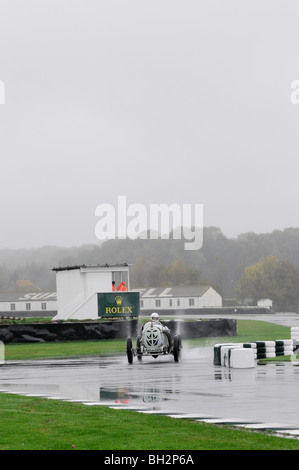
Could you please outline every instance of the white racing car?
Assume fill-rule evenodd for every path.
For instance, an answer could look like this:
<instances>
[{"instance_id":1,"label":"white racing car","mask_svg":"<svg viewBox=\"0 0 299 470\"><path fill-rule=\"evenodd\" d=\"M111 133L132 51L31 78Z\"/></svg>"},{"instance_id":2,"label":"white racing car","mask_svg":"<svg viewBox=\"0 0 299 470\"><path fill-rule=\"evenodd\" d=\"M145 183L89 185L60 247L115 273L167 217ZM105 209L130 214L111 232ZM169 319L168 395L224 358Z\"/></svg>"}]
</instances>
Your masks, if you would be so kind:
<instances>
[{"instance_id":1,"label":"white racing car","mask_svg":"<svg viewBox=\"0 0 299 470\"><path fill-rule=\"evenodd\" d=\"M137 356L138 360L141 361L143 356L151 356L156 358L161 355L173 354L175 362L178 362L180 358L180 352L182 347L180 335L175 335L172 339L170 330L159 321L159 316L156 312L151 315L151 320L146 322L142 327L141 334L136 337L136 348L134 349L132 344L132 340L129 336L127 339L126 351L129 364L132 364L134 356Z\"/></svg>"}]
</instances>

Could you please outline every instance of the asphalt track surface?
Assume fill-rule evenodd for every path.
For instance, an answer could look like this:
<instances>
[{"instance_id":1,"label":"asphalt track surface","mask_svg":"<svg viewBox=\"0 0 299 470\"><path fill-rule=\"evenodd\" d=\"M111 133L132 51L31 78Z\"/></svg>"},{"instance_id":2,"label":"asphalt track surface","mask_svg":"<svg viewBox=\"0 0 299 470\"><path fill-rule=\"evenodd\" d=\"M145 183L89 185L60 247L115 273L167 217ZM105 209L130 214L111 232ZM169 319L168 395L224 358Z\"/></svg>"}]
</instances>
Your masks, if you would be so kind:
<instances>
[{"instance_id":1,"label":"asphalt track surface","mask_svg":"<svg viewBox=\"0 0 299 470\"><path fill-rule=\"evenodd\" d=\"M174 363L173 356L145 357L139 363L135 357L133 364L128 364L126 356L100 357L77 359L30 361L7 361L0 368L0 392L32 396L46 397L52 399L81 402L89 406L107 406L118 409L128 409L136 412L163 414L179 419L190 418L201 421L226 424L262 430L270 430L284 436L299 437L299 409L298 404L299 362L258 365L250 369L234 369L213 365L213 347L189 349L184 345L180 362ZM299 315L271 315L266 321L292 326L296 326L299 320Z\"/></svg>"}]
</instances>

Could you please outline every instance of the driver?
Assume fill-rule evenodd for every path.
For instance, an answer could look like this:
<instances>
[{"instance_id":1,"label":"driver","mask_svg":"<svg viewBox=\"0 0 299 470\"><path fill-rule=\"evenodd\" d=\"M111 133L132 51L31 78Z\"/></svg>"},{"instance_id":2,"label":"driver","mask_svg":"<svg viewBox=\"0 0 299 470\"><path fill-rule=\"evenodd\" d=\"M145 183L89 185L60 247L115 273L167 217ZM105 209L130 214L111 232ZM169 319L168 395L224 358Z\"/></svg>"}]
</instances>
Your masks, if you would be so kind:
<instances>
[{"instance_id":1,"label":"driver","mask_svg":"<svg viewBox=\"0 0 299 470\"><path fill-rule=\"evenodd\" d=\"M157 321L159 320L159 316L158 313L155 312L151 314L151 320L153 321Z\"/></svg>"},{"instance_id":2,"label":"driver","mask_svg":"<svg viewBox=\"0 0 299 470\"><path fill-rule=\"evenodd\" d=\"M171 339L171 335L170 330L166 325L165 327L164 323L159 320L159 316L158 313L154 312L151 315L151 321L156 321L160 323L163 327L162 331L164 332L168 339L169 345L170 346L172 341Z\"/></svg>"}]
</instances>

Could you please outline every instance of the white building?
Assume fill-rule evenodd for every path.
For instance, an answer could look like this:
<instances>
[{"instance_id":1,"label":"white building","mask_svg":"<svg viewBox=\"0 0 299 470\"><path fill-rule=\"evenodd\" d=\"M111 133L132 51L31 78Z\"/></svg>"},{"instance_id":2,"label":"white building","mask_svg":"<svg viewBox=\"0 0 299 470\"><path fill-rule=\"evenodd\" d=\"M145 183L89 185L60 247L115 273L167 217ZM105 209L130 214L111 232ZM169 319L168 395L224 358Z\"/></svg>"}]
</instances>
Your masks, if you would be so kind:
<instances>
[{"instance_id":1,"label":"white building","mask_svg":"<svg viewBox=\"0 0 299 470\"><path fill-rule=\"evenodd\" d=\"M129 290L129 265L125 265L81 266L64 267L52 269L56 272L57 292L17 293L0 293L0 315L7 316L52 316L56 320L61 319L65 320L72 319L96 319L102 316L99 312L99 293L112 293L112 280L115 280L117 287L124 279ZM111 313L117 317L121 309L130 309L127 305L140 303L140 310L178 310L222 307L222 298L211 286L192 286L188 287L178 287L135 289L130 292L137 296L130 300L126 292L121 293L122 297L121 304L111 305ZM120 292L115 292L112 300L114 302L116 295ZM126 303L127 299L130 303Z\"/></svg>"},{"instance_id":2,"label":"white building","mask_svg":"<svg viewBox=\"0 0 299 470\"><path fill-rule=\"evenodd\" d=\"M98 294L103 293L112 293L112 281L115 281L116 288L122 281L125 281L128 289L130 288L129 281L129 266L127 263L118 265L104 265L88 266L84 265L53 268L56 273L58 311L53 320L64 319L62 320L75 319L79 320L86 319L95 319L99 318L99 301Z\"/></svg>"},{"instance_id":3,"label":"white building","mask_svg":"<svg viewBox=\"0 0 299 470\"><path fill-rule=\"evenodd\" d=\"M270 299L259 299L257 303L258 307L271 309L272 307L272 300Z\"/></svg>"},{"instance_id":4,"label":"white building","mask_svg":"<svg viewBox=\"0 0 299 470\"><path fill-rule=\"evenodd\" d=\"M197 309L209 307L222 307L222 297L210 286L188 286L186 287L176 287L137 289L140 293L140 306L141 310L159 310L174 309L178 310L191 309Z\"/></svg>"},{"instance_id":5,"label":"white building","mask_svg":"<svg viewBox=\"0 0 299 470\"><path fill-rule=\"evenodd\" d=\"M56 292L14 293L16 292L5 292L0 294L0 313L4 316L22 316L24 313L27 316L40 314L43 316L52 316L57 310L57 297Z\"/></svg>"}]
</instances>

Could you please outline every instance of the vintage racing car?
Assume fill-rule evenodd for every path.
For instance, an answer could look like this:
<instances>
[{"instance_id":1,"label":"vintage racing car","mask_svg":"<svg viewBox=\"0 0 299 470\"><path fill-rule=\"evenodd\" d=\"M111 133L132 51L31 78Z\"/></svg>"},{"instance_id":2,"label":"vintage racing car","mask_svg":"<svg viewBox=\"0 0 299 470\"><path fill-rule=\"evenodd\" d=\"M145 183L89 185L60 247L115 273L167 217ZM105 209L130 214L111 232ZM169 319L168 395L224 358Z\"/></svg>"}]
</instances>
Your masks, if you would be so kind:
<instances>
[{"instance_id":1,"label":"vintage racing car","mask_svg":"<svg viewBox=\"0 0 299 470\"><path fill-rule=\"evenodd\" d=\"M179 334L177 334L172 338L170 330L159 321L159 316L156 312L151 315L151 320L147 321L143 326L140 333L136 339L136 348L133 348L132 341L130 337L127 338L126 351L129 364L132 364L134 356L137 356L138 360L141 361L143 356L151 356L156 358L161 355L173 354L175 363L179 361L182 347L181 338Z\"/></svg>"}]
</instances>

